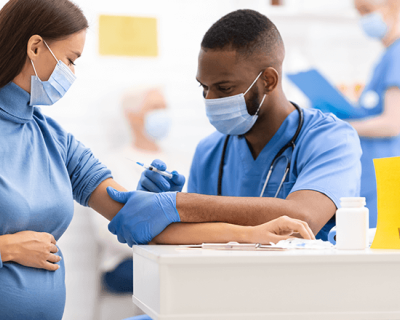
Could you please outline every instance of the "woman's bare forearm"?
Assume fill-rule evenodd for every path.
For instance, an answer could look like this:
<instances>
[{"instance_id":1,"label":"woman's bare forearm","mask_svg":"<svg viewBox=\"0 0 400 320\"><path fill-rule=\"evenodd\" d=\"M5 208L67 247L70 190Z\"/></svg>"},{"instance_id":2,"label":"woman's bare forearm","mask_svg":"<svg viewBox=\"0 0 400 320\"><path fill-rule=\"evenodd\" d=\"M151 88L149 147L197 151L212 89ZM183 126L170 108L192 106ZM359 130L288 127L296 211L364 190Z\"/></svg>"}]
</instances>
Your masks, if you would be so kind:
<instances>
[{"instance_id":1,"label":"woman's bare forearm","mask_svg":"<svg viewBox=\"0 0 400 320\"><path fill-rule=\"evenodd\" d=\"M239 226L225 223L175 223L170 225L160 234L152 240L152 243L159 244L173 244L177 245L182 244L199 244L207 242L212 243L225 243L230 241L234 241L242 243L250 242L251 229L252 227Z\"/></svg>"},{"instance_id":2,"label":"woman's bare forearm","mask_svg":"<svg viewBox=\"0 0 400 320\"><path fill-rule=\"evenodd\" d=\"M225 223L175 223L166 228L163 232L153 239L152 244L198 244L207 242L210 243L224 243L232 241L243 243L259 243L264 244L277 243L282 240L295 236L299 236L305 239L316 239L308 224L303 221L289 218L286 215L257 226L241 226Z\"/></svg>"},{"instance_id":3,"label":"woman's bare forearm","mask_svg":"<svg viewBox=\"0 0 400 320\"><path fill-rule=\"evenodd\" d=\"M203 195L199 194L181 193L177 193L176 206L182 222L207 222L214 221L243 226L256 226L272 220L284 215L307 222L316 235L319 231L334 214L336 210L335 205L332 200L322 193L310 190L302 190L291 193L286 199L251 197L224 197Z\"/></svg>"},{"instance_id":4,"label":"woman's bare forearm","mask_svg":"<svg viewBox=\"0 0 400 320\"><path fill-rule=\"evenodd\" d=\"M109 178L100 183L98 187L94 190L90 197L89 202L89 206L110 221L111 221L123 206L123 204L117 202L111 199L106 190L108 186L109 186L119 191L127 191L126 189L113 180L114 179Z\"/></svg>"},{"instance_id":5,"label":"woman's bare forearm","mask_svg":"<svg viewBox=\"0 0 400 320\"><path fill-rule=\"evenodd\" d=\"M0 250L1 260L4 262L11 261L12 259L12 254L10 250L9 241L10 235L6 234L7 235L0 235Z\"/></svg>"}]
</instances>

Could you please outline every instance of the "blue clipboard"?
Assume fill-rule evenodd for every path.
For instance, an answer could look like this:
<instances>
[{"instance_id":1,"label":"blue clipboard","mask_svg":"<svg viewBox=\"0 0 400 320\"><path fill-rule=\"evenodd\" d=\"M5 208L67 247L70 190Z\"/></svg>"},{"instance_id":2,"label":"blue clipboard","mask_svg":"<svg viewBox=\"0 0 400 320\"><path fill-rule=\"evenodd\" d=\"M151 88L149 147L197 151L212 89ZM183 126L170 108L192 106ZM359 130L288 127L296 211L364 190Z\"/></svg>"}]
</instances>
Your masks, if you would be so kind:
<instances>
[{"instance_id":1,"label":"blue clipboard","mask_svg":"<svg viewBox=\"0 0 400 320\"><path fill-rule=\"evenodd\" d=\"M361 108L354 107L334 86L332 86L315 68L307 71L301 72L294 74L286 74L289 79L310 99L313 108L317 108L323 112L331 112L341 119L354 119L361 118L366 116L365 111Z\"/></svg>"}]
</instances>

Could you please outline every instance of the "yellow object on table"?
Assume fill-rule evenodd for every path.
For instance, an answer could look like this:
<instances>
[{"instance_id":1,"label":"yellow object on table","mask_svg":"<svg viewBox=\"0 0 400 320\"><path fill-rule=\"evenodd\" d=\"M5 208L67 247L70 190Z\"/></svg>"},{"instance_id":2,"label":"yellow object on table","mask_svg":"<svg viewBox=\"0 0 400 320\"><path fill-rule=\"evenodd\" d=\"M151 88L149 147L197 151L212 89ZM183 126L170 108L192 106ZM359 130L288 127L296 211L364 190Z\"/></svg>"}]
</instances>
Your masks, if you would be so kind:
<instances>
[{"instance_id":1,"label":"yellow object on table","mask_svg":"<svg viewBox=\"0 0 400 320\"><path fill-rule=\"evenodd\" d=\"M393 157L389 158L373 159L374 163L377 183L377 199L378 213L376 234L373 242L371 246L372 249L400 249L400 157Z\"/></svg>"},{"instance_id":2,"label":"yellow object on table","mask_svg":"<svg viewBox=\"0 0 400 320\"><path fill-rule=\"evenodd\" d=\"M99 54L104 55L129 56L154 57L158 56L157 29L157 18L125 16L100 15L99 20Z\"/></svg>"}]
</instances>

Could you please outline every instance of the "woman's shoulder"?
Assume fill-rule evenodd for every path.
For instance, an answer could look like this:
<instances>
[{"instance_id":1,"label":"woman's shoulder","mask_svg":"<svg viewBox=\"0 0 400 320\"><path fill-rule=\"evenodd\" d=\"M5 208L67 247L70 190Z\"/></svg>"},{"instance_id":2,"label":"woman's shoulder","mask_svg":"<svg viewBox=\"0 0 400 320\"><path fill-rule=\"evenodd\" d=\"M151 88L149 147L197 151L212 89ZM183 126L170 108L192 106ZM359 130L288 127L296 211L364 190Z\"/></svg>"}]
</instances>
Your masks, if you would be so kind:
<instances>
[{"instance_id":1,"label":"woman's shoulder","mask_svg":"<svg viewBox=\"0 0 400 320\"><path fill-rule=\"evenodd\" d=\"M33 118L34 120L44 135L50 135L52 139L56 141L60 145L64 148L66 148L70 134L54 119L52 117L45 115L42 111L40 107L34 107Z\"/></svg>"}]
</instances>

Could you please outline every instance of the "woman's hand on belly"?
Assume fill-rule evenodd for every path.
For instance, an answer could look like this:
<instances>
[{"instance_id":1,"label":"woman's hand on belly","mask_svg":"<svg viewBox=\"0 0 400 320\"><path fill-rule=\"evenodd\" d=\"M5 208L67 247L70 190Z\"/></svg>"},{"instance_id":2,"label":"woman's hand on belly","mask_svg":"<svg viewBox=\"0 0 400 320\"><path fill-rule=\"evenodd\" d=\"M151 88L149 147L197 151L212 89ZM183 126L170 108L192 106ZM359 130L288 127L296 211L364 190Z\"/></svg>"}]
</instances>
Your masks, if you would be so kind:
<instances>
[{"instance_id":1,"label":"woman's hand on belly","mask_svg":"<svg viewBox=\"0 0 400 320\"><path fill-rule=\"evenodd\" d=\"M3 262L12 261L28 267L38 268L53 271L57 270L60 267L56 263L60 261L61 257L54 254L58 252L58 248L56 246L56 241L52 234L42 232L26 231L22 231L14 234L9 234L0 236L0 248L1 258Z\"/></svg>"}]
</instances>

